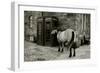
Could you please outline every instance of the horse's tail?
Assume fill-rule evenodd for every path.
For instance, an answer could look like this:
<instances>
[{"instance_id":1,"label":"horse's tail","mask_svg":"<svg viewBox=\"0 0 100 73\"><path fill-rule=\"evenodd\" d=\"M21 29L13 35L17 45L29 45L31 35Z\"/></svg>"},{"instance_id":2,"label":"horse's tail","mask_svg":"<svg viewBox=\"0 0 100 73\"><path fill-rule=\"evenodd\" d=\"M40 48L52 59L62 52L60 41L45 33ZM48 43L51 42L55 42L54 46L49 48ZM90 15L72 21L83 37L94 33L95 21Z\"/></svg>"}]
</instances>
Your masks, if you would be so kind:
<instances>
[{"instance_id":1,"label":"horse's tail","mask_svg":"<svg viewBox=\"0 0 100 73\"><path fill-rule=\"evenodd\" d=\"M72 36L71 43L74 41L74 37L75 35L73 30L72 32Z\"/></svg>"},{"instance_id":2,"label":"horse's tail","mask_svg":"<svg viewBox=\"0 0 100 73\"><path fill-rule=\"evenodd\" d=\"M73 30L72 32L72 37L68 45L72 44L74 40L75 35Z\"/></svg>"}]
</instances>

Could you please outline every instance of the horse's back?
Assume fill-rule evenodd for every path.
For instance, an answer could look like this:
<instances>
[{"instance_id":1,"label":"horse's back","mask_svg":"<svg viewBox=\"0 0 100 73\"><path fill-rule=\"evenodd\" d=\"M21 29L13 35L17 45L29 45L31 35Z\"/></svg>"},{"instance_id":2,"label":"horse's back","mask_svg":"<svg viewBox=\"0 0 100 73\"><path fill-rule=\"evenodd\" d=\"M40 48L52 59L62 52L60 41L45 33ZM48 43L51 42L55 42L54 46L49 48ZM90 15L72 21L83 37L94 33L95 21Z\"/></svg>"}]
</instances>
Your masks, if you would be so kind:
<instances>
[{"instance_id":1,"label":"horse's back","mask_svg":"<svg viewBox=\"0 0 100 73\"><path fill-rule=\"evenodd\" d=\"M61 40L62 42L66 42L64 41L69 42L71 40L72 36L72 31L74 30L70 29L66 29L65 31L61 32L59 32L57 36L59 38L59 42Z\"/></svg>"},{"instance_id":2,"label":"horse's back","mask_svg":"<svg viewBox=\"0 0 100 73\"><path fill-rule=\"evenodd\" d=\"M67 29L63 32L65 32L65 37L66 35L65 40L66 38L69 42L71 40L72 36L72 32L73 32L75 31L71 29Z\"/></svg>"},{"instance_id":3,"label":"horse's back","mask_svg":"<svg viewBox=\"0 0 100 73\"><path fill-rule=\"evenodd\" d=\"M60 41L66 42L64 41L70 42L72 38L72 32L74 32L74 43L77 39L77 33L72 29L66 29L66 30L58 33L57 37L59 40Z\"/></svg>"}]
</instances>

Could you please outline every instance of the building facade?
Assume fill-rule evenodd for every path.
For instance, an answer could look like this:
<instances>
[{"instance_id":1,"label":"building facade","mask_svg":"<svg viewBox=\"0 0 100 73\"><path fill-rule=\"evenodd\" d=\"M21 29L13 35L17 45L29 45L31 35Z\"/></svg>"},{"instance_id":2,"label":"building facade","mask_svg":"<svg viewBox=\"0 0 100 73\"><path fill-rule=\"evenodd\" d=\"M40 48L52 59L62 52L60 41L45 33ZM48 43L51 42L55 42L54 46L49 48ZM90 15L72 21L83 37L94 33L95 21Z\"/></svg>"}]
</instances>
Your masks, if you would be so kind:
<instances>
[{"instance_id":1,"label":"building facade","mask_svg":"<svg viewBox=\"0 0 100 73\"><path fill-rule=\"evenodd\" d=\"M64 30L68 29L69 28L70 28L78 32L80 36L81 33L83 35L84 33L86 37L89 38L90 41L90 27L91 15L89 14L73 13L65 13L51 12L47 12L31 11L25 11L24 14L24 26L25 24L24 28L25 26L24 32L25 36L25 40L32 41L32 42L36 41L38 43L36 44L45 45L50 45L53 44L54 37L51 36L50 32L54 29L58 28L63 31ZM51 44L50 43L51 41Z\"/></svg>"}]
</instances>

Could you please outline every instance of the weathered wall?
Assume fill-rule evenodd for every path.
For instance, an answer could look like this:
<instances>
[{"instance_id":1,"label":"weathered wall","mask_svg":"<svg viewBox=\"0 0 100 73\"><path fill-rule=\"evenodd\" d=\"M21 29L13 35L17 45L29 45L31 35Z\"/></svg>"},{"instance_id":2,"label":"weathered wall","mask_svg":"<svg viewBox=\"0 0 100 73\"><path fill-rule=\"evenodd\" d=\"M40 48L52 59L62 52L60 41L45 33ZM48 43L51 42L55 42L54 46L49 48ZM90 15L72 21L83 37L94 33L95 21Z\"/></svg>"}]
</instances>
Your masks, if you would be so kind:
<instances>
[{"instance_id":1,"label":"weathered wall","mask_svg":"<svg viewBox=\"0 0 100 73\"><path fill-rule=\"evenodd\" d=\"M85 32L90 38L90 14L86 14L72 13L63 13L49 12L44 12L30 11L26 11L24 12L25 22L24 20L25 26L25 33L26 35L30 35L31 36L32 35L37 36L37 18L41 16L56 16L59 20L59 27L61 30L65 30L66 29L71 28L77 31L78 31L79 34L83 34ZM29 17L32 16L32 18Z\"/></svg>"},{"instance_id":2,"label":"weathered wall","mask_svg":"<svg viewBox=\"0 0 100 73\"><path fill-rule=\"evenodd\" d=\"M41 13L40 12L36 12L36 11L26 11L24 12L24 24L25 26L24 26L25 30L24 30L24 33L25 33L25 38L26 40L34 41L34 36L37 37L37 18L41 16ZM31 38L30 37L31 36ZM32 39L31 39L32 38Z\"/></svg>"}]
</instances>

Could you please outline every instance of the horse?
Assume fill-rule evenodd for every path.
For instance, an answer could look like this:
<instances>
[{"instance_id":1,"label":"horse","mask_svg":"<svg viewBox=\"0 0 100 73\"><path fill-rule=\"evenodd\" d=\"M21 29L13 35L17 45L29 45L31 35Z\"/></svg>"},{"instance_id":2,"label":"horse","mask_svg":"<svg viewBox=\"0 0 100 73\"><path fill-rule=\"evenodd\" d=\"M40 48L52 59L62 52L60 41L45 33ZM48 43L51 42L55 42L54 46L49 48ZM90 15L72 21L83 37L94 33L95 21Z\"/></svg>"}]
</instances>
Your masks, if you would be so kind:
<instances>
[{"instance_id":1,"label":"horse","mask_svg":"<svg viewBox=\"0 0 100 73\"><path fill-rule=\"evenodd\" d=\"M77 47L77 43L76 43L78 40L77 36L77 32L72 29L67 29L63 31L61 31L56 29L52 31L51 34L55 34L56 33L57 34L57 38L59 45L58 52L63 52L64 46L67 42L68 48L69 50L70 48L70 52L69 57L72 57L72 47L74 51L73 56L76 56L76 51L75 50Z\"/></svg>"}]
</instances>

